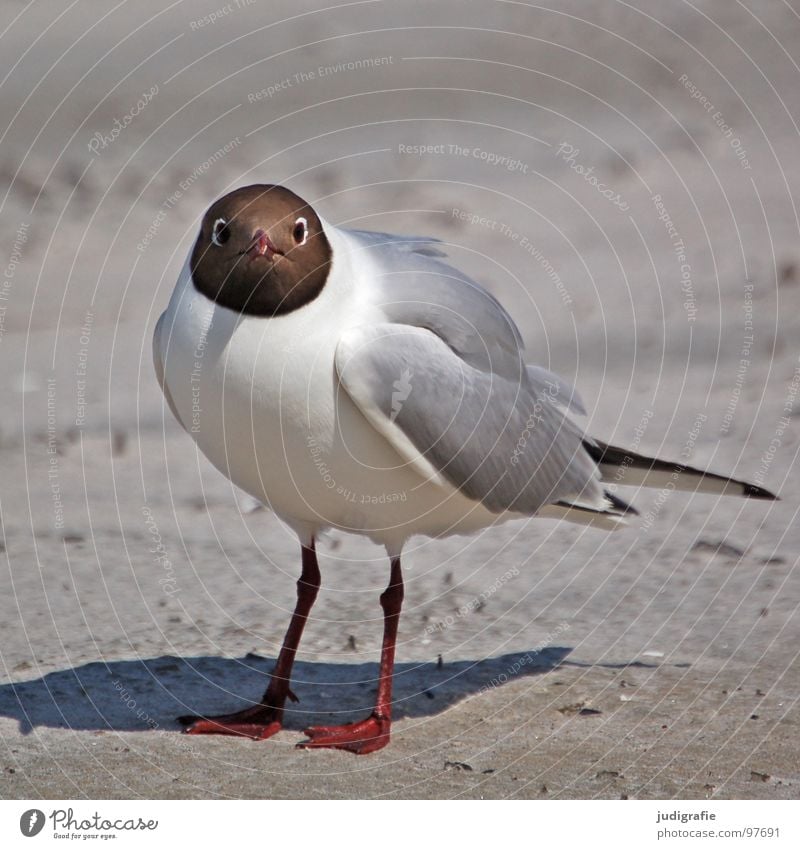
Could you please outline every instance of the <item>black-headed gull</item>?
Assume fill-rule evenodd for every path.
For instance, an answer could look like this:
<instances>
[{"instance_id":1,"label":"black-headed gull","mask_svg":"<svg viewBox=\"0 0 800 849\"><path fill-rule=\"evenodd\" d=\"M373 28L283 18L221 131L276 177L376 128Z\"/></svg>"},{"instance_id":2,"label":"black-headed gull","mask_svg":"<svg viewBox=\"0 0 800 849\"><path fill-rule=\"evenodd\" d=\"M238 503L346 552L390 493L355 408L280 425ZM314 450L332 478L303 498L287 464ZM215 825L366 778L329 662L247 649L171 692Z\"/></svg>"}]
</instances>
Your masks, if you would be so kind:
<instances>
[{"instance_id":1,"label":"black-headed gull","mask_svg":"<svg viewBox=\"0 0 800 849\"><path fill-rule=\"evenodd\" d=\"M390 581L380 600L384 613L384 633L376 707L367 719L348 725L309 728L304 746L341 748L361 754L377 750L389 742L395 642L403 595L400 557L404 542L414 534L437 536L470 532L503 520L538 515L615 529L633 509L605 484L659 486L772 499L774 495L757 486L613 447L587 436L569 415L585 412L575 390L552 373L525 363L521 334L507 312L487 291L443 261L437 240L342 229L322 220L310 205L283 186L255 185L233 191L210 206L165 313L159 318L154 335L155 370L171 410L205 455L228 479L268 506L298 534L303 555L297 605L262 703L224 716L182 718L188 733L224 733L264 739L280 730L295 653L320 584L314 539L327 527L362 534L385 546L391 563Z\"/></svg>"}]
</instances>

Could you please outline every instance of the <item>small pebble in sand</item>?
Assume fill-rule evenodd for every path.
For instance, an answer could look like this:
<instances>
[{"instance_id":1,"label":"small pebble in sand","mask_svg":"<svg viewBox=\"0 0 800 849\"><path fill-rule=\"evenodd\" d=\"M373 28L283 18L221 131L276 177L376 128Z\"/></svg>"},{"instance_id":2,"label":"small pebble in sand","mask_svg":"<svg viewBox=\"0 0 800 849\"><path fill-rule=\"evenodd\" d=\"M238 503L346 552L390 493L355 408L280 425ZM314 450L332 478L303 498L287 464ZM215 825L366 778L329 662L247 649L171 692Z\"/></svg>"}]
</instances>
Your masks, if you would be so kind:
<instances>
[{"instance_id":1,"label":"small pebble in sand","mask_svg":"<svg viewBox=\"0 0 800 849\"><path fill-rule=\"evenodd\" d=\"M453 761L445 761L443 768L446 770L471 772L474 771L472 766L467 763L463 762Z\"/></svg>"}]
</instances>

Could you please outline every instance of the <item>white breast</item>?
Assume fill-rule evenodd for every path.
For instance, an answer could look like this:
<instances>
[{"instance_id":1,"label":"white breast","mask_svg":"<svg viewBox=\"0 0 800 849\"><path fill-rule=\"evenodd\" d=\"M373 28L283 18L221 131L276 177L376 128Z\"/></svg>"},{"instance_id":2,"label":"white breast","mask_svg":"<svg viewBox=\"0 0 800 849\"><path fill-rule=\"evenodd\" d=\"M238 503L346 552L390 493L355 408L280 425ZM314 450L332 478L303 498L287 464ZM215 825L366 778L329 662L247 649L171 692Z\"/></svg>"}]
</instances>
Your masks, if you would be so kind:
<instances>
[{"instance_id":1,"label":"white breast","mask_svg":"<svg viewBox=\"0 0 800 849\"><path fill-rule=\"evenodd\" d=\"M215 305L193 287L187 261L167 309L156 328L156 360L162 362L162 385L181 423L210 461L238 486L268 505L304 537L330 526L365 534L394 548L412 533L439 535L481 528L497 518L450 488L425 481L366 420L335 379L334 354L340 335L353 325L386 319L361 296L367 281L358 276L370 273L362 258L351 263L345 235L333 228L325 227L333 247L333 272L318 299L289 315L268 319L240 315Z\"/></svg>"}]
</instances>

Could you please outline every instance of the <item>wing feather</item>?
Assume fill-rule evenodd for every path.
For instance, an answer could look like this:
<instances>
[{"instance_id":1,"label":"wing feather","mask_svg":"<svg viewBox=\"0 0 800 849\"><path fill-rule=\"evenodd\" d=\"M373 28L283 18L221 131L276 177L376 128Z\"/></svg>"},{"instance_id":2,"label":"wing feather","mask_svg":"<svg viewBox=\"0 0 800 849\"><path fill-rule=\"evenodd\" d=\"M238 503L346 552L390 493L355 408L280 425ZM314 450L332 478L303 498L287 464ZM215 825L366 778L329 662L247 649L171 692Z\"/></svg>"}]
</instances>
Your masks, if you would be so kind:
<instances>
[{"instance_id":1,"label":"wing feather","mask_svg":"<svg viewBox=\"0 0 800 849\"><path fill-rule=\"evenodd\" d=\"M487 291L460 271L439 259L440 252L433 253L427 240L355 231L346 231L360 267L371 266L366 296L379 306L388 321L427 329L438 336L465 362L479 369L518 380L525 368L522 357L523 343L521 335L513 320L499 302Z\"/></svg>"},{"instance_id":2,"label":"wing feather","mask_svg":"<svg viewBox=\"0 0 800 849\"><path fill-rule=\"evenodd\" d=\"M510 511L531 515L548 503L578 501L602 511L608 507L596 465L584 450L582 431L564 415L562 408L534 390L524 371L518 380L480 369L456 354L446 342L427 328L388 323L351 328L343 334L336 351L336 368L341 384L364 415L410 464L447 482L495 513Z\"/></svg>"}]
</instances>

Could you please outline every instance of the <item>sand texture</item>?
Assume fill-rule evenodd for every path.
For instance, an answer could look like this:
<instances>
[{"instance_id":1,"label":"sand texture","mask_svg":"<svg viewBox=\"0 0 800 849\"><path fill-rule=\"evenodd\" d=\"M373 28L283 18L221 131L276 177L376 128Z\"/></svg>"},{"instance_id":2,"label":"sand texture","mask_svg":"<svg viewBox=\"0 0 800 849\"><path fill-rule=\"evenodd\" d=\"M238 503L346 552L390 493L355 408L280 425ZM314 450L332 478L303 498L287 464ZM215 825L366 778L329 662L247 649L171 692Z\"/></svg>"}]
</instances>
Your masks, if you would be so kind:
<instances>
[{"instance_id":1,"label":"sand texture","mask_svg":"<svg viewBox=\"0 0 800 849\"><path fill-rule=\"evenodd\" d=\"M565 2L548 9L523 3L357 2L323 10L317 1L162 4L149 0L120 6L5 3L0 11L2 66L0 338L0 543L0 796L4 798L622 798L797 798L800 794L799 468L800 400L799 18L791 3ZM776 503L659 490L625 491L641 513L616 535L535 518L492 528L470 538L412 539L405 552L406 602L400 626L393 744L370 757L294 749L311 723L363 715L371 706L380 648L380 595L389 574L384 552L361 538L331 532L319 544L323 589L301 646L286 731L267 742L180 735L174 717L185 712L232 709L260 696L294 604L300 550L291 532L213 469L168 413L152 370L151 338L208 203L231 188L253 182L287 183L337 225L440 237L454 262L499 297L520 324L530 359L576 381L587 407L586 429L604 439L752 480L781 494Z\"/></svg>"}]
</instances>

